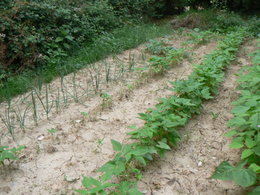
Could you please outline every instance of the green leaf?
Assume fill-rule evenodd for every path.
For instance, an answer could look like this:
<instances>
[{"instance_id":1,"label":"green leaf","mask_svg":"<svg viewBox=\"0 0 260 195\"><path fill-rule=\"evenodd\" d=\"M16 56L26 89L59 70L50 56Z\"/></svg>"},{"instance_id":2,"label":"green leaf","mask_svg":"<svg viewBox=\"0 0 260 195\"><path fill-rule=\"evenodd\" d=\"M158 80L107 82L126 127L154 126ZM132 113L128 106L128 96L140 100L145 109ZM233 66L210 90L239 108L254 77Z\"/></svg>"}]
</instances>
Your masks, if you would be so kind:
<instances>
[{"instance_id":1,"label":"green leaf","mask_svg":"<svg viewBox=\"0 0 260 195\"><path fill-rule=\"evenodd\" d=\"M55 40L55 42L60 42L64 40L64 38L62 37L57 37Z\"/></svg>"},{"instance_id":2,"label":"green leaf","mask_svg":"<svg viewBox=\"0 0 260 195\"><path fill-rule=\"evenodd\" d=\"M56 129L48 129L47 131L52 134L58 132Z\"/></svg>"},{"instance_id":3,"label":"green leaf","mask_svg":"<svg viewBox=\"0 0 260 195\"><path fill-rule=\"evenodd\" d=\"M209 92L209 89L207 88L205 88L201 91L202 97L203 98L207 100L212 98L212 97Z\"/></svg>"},{"instance_id":4,"label":"green leaf","mask_svg":"<svg viewBox=\"0 0 260 195\"><path fill-rule=\"evenodd\" d=\"M122 147L121 143L118 142L112 139L111 140L111 141L113 148L114 151L121 151Z\"/></svg>"},{"instance_id":5,"label":"green leaf","mask_svg":"<svg viewBox=\"0 0 260 195\"><path fill-rule=\"evenodd\" d=\"M258 124L259 118L259 114L257 113L253 115L252 115L249 120L250 124L251 127L255 129L255 127L256 129Z\"/></svg>"},{"instance_id":6,"label":"green leaf","mask_svg":"<svg viewBox=\"0 0 260 195\"><path fill-rule=\"evenodd\" d=\"M83 186L88 189L89 188L94 185L95 186L101 186L101 183L97 180L91 177L88 177L84 176L82 182Z\"/></svg>"},{"instance_id":7,"label":"green leaf","mask_svg":"<svg viewBox=\"0 0 260 195\"><path fill-rule=\"evenodd\" d=\"M212 176L213 179L229 180L232 180L232 177L231 172L232 172L234 168L226 161L223 161L216 169Z\"/></svg>"},{"instance_id":8,"label":"green leaf","mask_svg":"<svg viewBox=\"0 0 260 195\"><path fill-rule=\"evenodd\" d=\"M232 118L232 119L228 121L228 126L230 127L234 127L241 126L245 124L246 124L246 120L244 118L240 117L236 117Z\"/></svg>"},{"instance_id":9,"label":"green leaf","mask_svg":"<svg viewBox=\"0 0 260 195\"><path fill-rule=\"evenodd\" d=\"M247 187L253 185L256 181L256 173L250 169L235 169L232 174L233 179L235 182L237 184L243 187Z\"/></svg>"},{"instance_id":10,"label":"green leaf","mask_svg":"<svg viewBox=\"0 0 260 195\"><path fill-rule=\"evenodd\" d=\"M74 191L79 193L80 194L84 194L82 195L90 194L85 190L76 190Z\"/></svg>"},{"instance_id":11,"label":"green leaf","mask_svg":"<svg viewBox=\"0 0 260 195\"><path fill-rule=\"evenodd\" d=\"M253 148L256 144L256 142L250 138L246 138L245 143L245 145L249 148Z\"/></svg>"},{"instance_id":12,"label":"green leaf","mask_svg":"<svg viewBox=\"0 0 260 195\"><path fill-rule=\"evenodd\" d=\"M140 156L138 156L137 155L136 160L138 160L141 164L146 165L146 162L144 158Z\"/></svg>"},{"instance_id":13,"label":"green leaf","mask_svg":"<svg viewBox=\"0 0 260 195\"><path fill-rule=\"evenodd\" d=\"M232 142L229 146L231 147L229 148L235 149L242 148L244 146L241 142L232 141Z\"/></svg>"},{"instance_id":14,"label":"green leaf","mask_svg":"<svg viewBox=\"0 0 260 195\"><path fill-rule=\"evenodd\" d=\"M251 149L247 149L243 151L241 155L241 159L244 159L248 157L254 153Z\"/></svg>"},{"instance_id":15,"label":"green leaf","mask_svg":"<svg viewBox=\"0 0 260 195\"><path fill-rule=\"evenodd\" d=\"M250 109L250 107L244 106L237 106L233 109L232 110L231 112L236 115L240 115L245 113L246 112Z\"/></svg>"},{"instance_id":16,"label":"green leaf","mask_svg":"<svg viewBox=\"0 0 260 195\"><path fill-rule=\"evenodd\" d=\"M250 169L257 173L260 173L260 166L256 165L258 164L253 163L249 166L249 170Z\"/></svg>"},{"instance_id":17,"label":"green leaf","mask_svg":"<svg viewBox=\"0 0 260 195\"><path fill-rule=\"evenodd\" d=\"M128 192L129 192L129 195L143 195L143 193L142 193L135 188L131 188Z\"/></svg>"},{"instance_id":18,"label":"green leaf","mask_svg":"<svg viewBox=\"0 0 260 195\"><path fill-rule=\"evenodd\" d=\"M171 150L171 148L165 143L161 141L160 140L156 146L159 148L167 150Z\"/></svg>"},{"instance_id":19,"label":"green leaf","mask_svg":"<svg viewBox=\"0 0 260 195\"><path fill-rule=\"evenodd\" d=\"M260 144L258 145L252 149L256 155L260 156Z\"/></svg>"},{"instance_id":20,"label":"green leaf","mask_svg":"<svg viewBox=\"0 0 260 195\"><path fill-rule=\"evenodd\" d=\"M237 131L236 130L232 130L224 134L225 137L231 137L237 134Z\"/></svg>"}]
</instances>

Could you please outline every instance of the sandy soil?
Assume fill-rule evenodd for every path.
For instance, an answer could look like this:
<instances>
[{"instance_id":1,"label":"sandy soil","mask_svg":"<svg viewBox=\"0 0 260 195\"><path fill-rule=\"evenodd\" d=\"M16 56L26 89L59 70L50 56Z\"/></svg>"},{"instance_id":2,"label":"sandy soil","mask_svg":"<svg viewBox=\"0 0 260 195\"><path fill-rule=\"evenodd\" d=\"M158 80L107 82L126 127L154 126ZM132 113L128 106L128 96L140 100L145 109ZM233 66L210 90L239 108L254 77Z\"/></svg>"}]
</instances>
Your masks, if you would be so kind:
<instances>
[{"instance_id":1,"label":"sandy soil","mask_svg":"<svg viewBox=\"0 0 260 195\"><path fill-rule=\"evenodd\" d=\"M87 70L82 70L75 77L78 85L85 90L88 86L93 93L88 96L82 96L79 103L74 103L72 99L56 113L50 113L48 121L42 108L37 127L35 126L31 115L27 122L25 131L17 130L15 143L13 143L8 135L2 138L2 144L27 145L26 149L20 154L21 160L11 165L0 169L0 194L17 194L22 195L33 194L73 194L73 189L81 187L81 175L98 176L95 170L112 157L113 151L109 139L115 139L119 141L127 141L128 125L142 125L142 121L136 118L138 113L142 112L158 103L158 98L171 95L168 81L185 78L192 72L192 63L199 63L203 55L212 51L215 47L215 42L210 43L193 49L192 62L186 59L180 64L173 68L163 76L150 78L132 92L129 87L141 78L140 70L128 72L108 85L103 81L101 90L111 95L111 101L105 103L101 97L94 95L93 83L84 73L91 73ZM193 119L185 128L183 132L185 139L174 151L168 153L164 159L157 162L147 168L144 179L140 182L139 187L147 194L222 194L226 192L230 194L239 194L241 189L231 183L215 181L209 178L215 166L224 159L236 159L238 155L234 152L231 156L227 141L223 136L226 121L231 117L229 103L236 97L234 73L243 65L248 65L249 59L244 55L254 48L250 42L244 48L244 54L238 57L239 65L233 65L228 68L226 80L221 86L219 96L214 100L206 103L202 115ZM127 51L118 56L120 63L127 63L131 61L129 53L141 56L139 61L135 63L137 67L141 67L148 56L144 57L143 46ZM50 84L50 97L55 99L55 95L60 84L60 79ZM180 47L185 38L171 37L169 44L177 48ZM67 90L73 93L73 74L65 77ZM17 97L14 101L19 102L20 99L25 99L22 106L26 107L26 101L30 94L26 94L21 97ZM114 72L119 65L113 61L113 58L108 58L107 62L114 66ZM220 113L217 119L213 120L210 112ZM56 129L56 133L49 133L47 129ZM41 95L44 99L44 87ZM105 76L102 72L100 78ZM5 109L3 104L0 109ZM93 67L92 72L97 70Z\"/></svg>"},{"instance_id":2,"label":"sandy soil","mask_svg":"<svg viewBox=\"0 0 260 195\"><path fill-rule=\"evenodd\" d=\"M227 130L226 123L233 116L230 114L231 106L231 102L235 100L238 94L235 89L236 85L236 74L242 66L246 66L250 65L250 59L246 55L256 50L256 41L249 41L242 46L236 61L227 68L224 82L220 85L218 94L213 100L209 101L204 104L202 113L198 116L192 119L182 130L183 141L173 150L167 153L164 159L154 162L145 172L144 177L139 184L140 189L150 195L166 195L170 194L177 195L185 194L200 195L206 195L210 194L219 195L241 195L246 193L242 188L230 182L211 179L211 176L215 169L224 159L234 163L238 161L240 156L238 150L233 150L228 147L230 141L223 136ZM219 116L215 120L212 114L213 113Z\"/></svg>"}]
</instances>

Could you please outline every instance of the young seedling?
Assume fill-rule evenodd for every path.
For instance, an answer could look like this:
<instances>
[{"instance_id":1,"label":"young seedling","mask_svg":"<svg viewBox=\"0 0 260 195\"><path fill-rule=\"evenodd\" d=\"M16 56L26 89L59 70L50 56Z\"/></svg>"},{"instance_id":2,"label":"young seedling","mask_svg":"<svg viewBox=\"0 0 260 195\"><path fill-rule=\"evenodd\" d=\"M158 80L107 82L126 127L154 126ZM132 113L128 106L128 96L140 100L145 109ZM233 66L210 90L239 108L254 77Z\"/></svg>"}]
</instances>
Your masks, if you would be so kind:
<instances>
[{"instance_id":1,"label":"young seedling","mask_svg":"<svg viewBox=\"0 0 260 195\"><path fill-rule=\"evenodd\" d=\"M17 105L17 110L14 111L16 115L18 122L19 120L20 128L24 130L25 128L25 122L26 114L30 106L27 106L23 112L22 112L18 106Z\"/></svg>"},{"instance_id":2,"label":"young seedling","mask_svg":"<svg viewBox=\"0 0 260 195\"><path fill-rule=\"evenodd\" d=\"M57 114L59 112L61 108L60 107L60 90L58 87L57 95L55 100L55 104L56 112Z\"/></svg>"},{"instance_id":3,"label":"young seedling","mask_svg":"<svg viewBox=\"0 0 260 195\"><path fill-rule=\"evenodd\" d=\"M73 85L73 98L76 103L80 102L79 101L79 98L77 89L76 78L76 74L74 71L72 79Z\"/></svg>"},{"instance_id":4,"label":"young seedling","mask_svg":"<svg viewBox=\"0 0 260 195\"><path fill-rule=\"evenodd\" d=\"M53 106L53 102L52 100L50 104L49 89L48 90L49 86L46 84L45 89L45 101L44 103L40 96L40 94L36 91L35 91L38 98L46 114L47 118L48 120L49 118L49 113L50 113Z\"/></svg>"},{"instance_id":5,"label":"young seedling","mask_svg":"<svg viewBox=\"0 0 260 195\"><path fill-rule=\"evenodd\" d=\"M105 61L104 61L105 75L106 84L108 85L108 84L110 80L110 76L111 68L110 63L108 63Z\"/></svg>"},{"instance_id":6,"label":"young seedling","mask_svg":"<svg viewBox=\"0 0 260 195\"><path fill-rule=\"evenodd\" d=\"M37 107L34 95L34 90L31 91L31 95L33 110L33 118L36 125L38 124L38 120Z\"/></svg>"},{"instance_id":7,"label":"young seedling","mask_svg":"<svg viewBox=\"0 0 260 195\"><path fill-rule=\"evenodd\" d=\"M219 117L220 113L221 112L216 113L212 112L209 113L212 115L213 120L215 120Z\"/></svg>"},{"instance_id":8,"label":"young seedling","mask_svg":"<svg viewBox=\"0 0 260 195\"><path fill-rule=\"evenodd\" d=\"M130 51L129 54L128 66L128 70L129 72L133 71L133 69L135 65L135 56L133 53L132 55Z\"/></svg>"},{"instance_id":9,"label":"young seedling","mask_svg":"<svg viewBox=\"0 0 260 195\"><path fill-rule=\"evenodd\" d=\"M100 96L102 99L102 104L101 105L102 109L109 108L110 107L112 103L112 99L111 95L110 95L106 93L101 93Z\"/></svg>"},{"instance_id":10,"label":"young seedling","mask_svg":"<svg viewBox=\"0 0 260 195\"><path fill-rule=\"evenodd\" d=\"M88 68L88 70L90 74L92 84L95 94L97 94L99 90L100 82L100 75L99 70L96 70L92 64L90 68ZM90 69L91 67L96 74L94 75L91 69Z\"/></svg>"},{"instance_id":11,"label":"young seedling","mask_svg":"<svg viewBox=\"0 0 260 195\"><path fill-rule=\"evenodd\" d=\"M80 112L81 115L85 117L88 116L88 113L84 112Z\"/></svg>"},{"instance_id":12,"label":"young seedling","mask_svg":"<svg viewBox=\"0 0 260 195\"><path fill-rule=\"evenodd\" d=\"M5 110L4 115L4 116L3 118L0 114L0 117L5 126L12 137L14 141L15 140L14 133L14 124L15 116L11 114L12 112L10 107L8 106L9 107Z\"/></svg>"}]
</instances>

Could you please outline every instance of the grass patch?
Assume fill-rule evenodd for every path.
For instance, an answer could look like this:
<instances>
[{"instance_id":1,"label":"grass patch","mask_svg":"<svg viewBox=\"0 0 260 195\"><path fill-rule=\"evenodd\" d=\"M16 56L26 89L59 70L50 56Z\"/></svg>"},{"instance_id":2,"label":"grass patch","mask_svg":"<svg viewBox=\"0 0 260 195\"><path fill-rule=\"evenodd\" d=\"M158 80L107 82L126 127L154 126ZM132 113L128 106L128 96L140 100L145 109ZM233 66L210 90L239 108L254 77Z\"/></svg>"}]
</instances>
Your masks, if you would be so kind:
<instances>
[{"instance_id":1,"label":"grass patch","mask_svg":"<svg viewBox=\"0 0 260 195\"><path fill-rule=\"evenodd\" d=\"M156 37L167 35L173 32L169 26L165 25L144 24L140 24L135 26L126 26L122 28L113 31L109 33L105 33L96 39L90 44L82 48L75 48L75 52L71 54L71 56L65 58L58 63L32 69L24 72L18 75L13 76L8 78L5 82L1 84L0 89L0 102L7 100L15 96L28 91L38 84L40 82L48 83L58 76L65 75L78 70L88 65L104 58L112 54L117 54L125 50L136 47L138 45Z\"/></svg>"}]
</instances>

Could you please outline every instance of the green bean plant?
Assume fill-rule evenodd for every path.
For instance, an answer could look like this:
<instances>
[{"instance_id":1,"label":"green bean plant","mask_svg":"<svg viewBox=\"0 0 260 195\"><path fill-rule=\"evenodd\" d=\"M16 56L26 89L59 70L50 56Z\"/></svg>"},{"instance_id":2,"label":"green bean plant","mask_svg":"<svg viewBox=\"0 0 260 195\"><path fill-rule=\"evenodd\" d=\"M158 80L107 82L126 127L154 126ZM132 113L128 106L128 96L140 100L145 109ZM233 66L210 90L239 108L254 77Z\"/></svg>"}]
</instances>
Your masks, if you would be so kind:
<instances>
[{"instance_id":1,"label":"green bean plant","mask_svg":"<svg viewBox=\"0 0 260 195\"><path fill-rule=\"evenodd\" d=\"M259 194L260 190L259 184L260 178L260 65L260 48L260 39L258 39L258 48L253 58L252 63L253 65L242 69L238 80L239 84L238 88L240 92L240 95L238 99L232 103L234 107L232 110L233 118L229 120L227 125L232 129L224 135L227 137L232 138L232 142L230 144L231 149L241 149L241 154L239 162L233 166L228 161L223 161L216 169L212 177L215 179L230 180L243 187L254 186L253 190L249 195L254 195Z\"/></svg>"}]
</instances>

